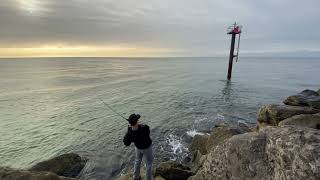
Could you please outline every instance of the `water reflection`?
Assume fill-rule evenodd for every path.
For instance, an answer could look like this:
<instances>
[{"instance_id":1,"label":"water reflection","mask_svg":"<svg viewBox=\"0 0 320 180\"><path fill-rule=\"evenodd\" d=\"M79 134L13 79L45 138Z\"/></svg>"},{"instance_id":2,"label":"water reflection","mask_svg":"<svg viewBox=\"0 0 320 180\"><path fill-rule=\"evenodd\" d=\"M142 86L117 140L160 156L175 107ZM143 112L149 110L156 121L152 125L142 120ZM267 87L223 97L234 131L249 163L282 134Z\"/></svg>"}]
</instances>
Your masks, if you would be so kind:
<instances>
[{"instance_id":1,"label":"water reflection","mask_svg":"<svg viewBox=\"0 0 320 180\"><path fill-rule=\"evenodd\" d=\"M226 80L224 88L222 90L222 97L224 101L225 102L229 104L232 104L233 87L234 86L232 82L228 80Z\"/></svg>"}]
</instances>

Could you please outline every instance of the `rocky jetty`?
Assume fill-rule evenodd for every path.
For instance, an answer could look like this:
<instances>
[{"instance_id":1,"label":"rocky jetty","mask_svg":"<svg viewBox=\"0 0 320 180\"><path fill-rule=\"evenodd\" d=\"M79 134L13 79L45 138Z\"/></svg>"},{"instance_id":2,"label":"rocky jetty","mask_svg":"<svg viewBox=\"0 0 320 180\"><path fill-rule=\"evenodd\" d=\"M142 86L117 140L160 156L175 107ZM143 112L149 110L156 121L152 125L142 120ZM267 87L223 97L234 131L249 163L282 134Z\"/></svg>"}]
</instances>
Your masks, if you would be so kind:
<instances>
[{"instance_id":1,"label":"rocky jetty","mask_svg":"<svg viewBox=\"0 0 320 180\"><path fill-rule=\"evenodd\" d=\"M318 92L310 90L305 90L297 94L290 96L284 100L284 105L273 104L264 106L260 108L257 119L258 123L258 128L261 128L265 126L278 126L281 121L285 120L286 123L280 123L283 125L289 122L289 124L293 125L297 125L297 123L301 125L305 124L306 125L311 125L307 122L313 121L314 122L318 117L309 114L315 114L320 112L320 96ZM296 115L301 115L290 120L286 120ZM298 120L299 119L305 122L304 123Z\"/></svg>"},{"instance_id":2,"label":"rocky jetty","mask_svg":"<svg viewBox=\"0 0 320 180\"><path fill-rule=\"evenodd\" d=\"M83 158L78 155L74 153L68 153L70 154L65 154L58 156L46 161L41 162L35 165L27 170L8 168L10 167L0 167L0 179L3 180L69 180L76 179L78 175L86 164L87 159Z\"/></svg>"},{"instance_id":3,"label":"rocky jetty","mask_svg":"<svg viewBox=\"0 0 320 180\"><path fill-rule=\"evenodd\" d=\"M51 172L44 172L46 171L40 172L36 172L25 170L9 168L10 167L0 167L0 179L3 180L73 180L76 178L71 178L59 176Z\"/></svg>"},{"instance_id":4,"label":"rocky jetty","mask_svg":"<svg viewBox=\"0 0 320 180\"><path fill-rule=\"evenodd\" d=\"M307 89L295 95L290 96L284 100L284 104L288 105L297 106L306 106L318 109L320 109L320 97L319 92L320 90L318 90L318 92L311 90Z\"/></svg>"},{"instance_id":5,"label":"rocky jetty","mask_svg":"<svg viewBox=\"0 0 320 180\"><path fill-rule=\"evenodd\" d=\"M280 123L279 122L296 115L305 114L314 114L319 112L319 110L310 107L302 106L294 106L286 105L270 104L272 105L268 105L261 107L258 113L258 119L257 117L258 124L258 128L262 128L266 126L276 126Z\"/></svg>"},{"instance_id":6,"label":"rocky jetty","mask_svg":"<svg viewBox=\"0 0 320 180\"><path fill-rule=\"evenodd\" d=\"M191 167L188 167L173 161L168 161L166 162L160 163L156 169L155 170L155 177L160 176L165 179L168 180L183 180L187 179L194 174L192 172L190 168Z\"/></svg>"},{"instance_id":7,"label":"rocky jetty","mask_svg":"<svg viewBox=\"0 0 320 180\"><path fill-rule=\"evenodd\" d=\"M208 180L220 180L229 179L246 180L250 179L257 180L269 180L300 179L316 180L320 178L320 110L319 103L320 91L305 90L300 93L286 98L283 105L279 104L274 104L262 106L259 111L257 117L257 128L253 128L242 125L233 126L227 125L221 125L214 127L209 135L196 135L193 139L189 149L192 154L192 161L190 165L186 166L172 161L161 163L155 170L155 179ZM133 176L127 176L128 179Z\"/></svg>"},{"instance_id":8,"label":"rocky jetty","mask_svg":"<svg viewBox=\"0 0 320 180\"><path fill-rule=\"evenodd\" d=\"M77 154L73 153L68 153L70 154L64 154L60 156L55 157L49 160L41 162L35 165L28 170L33 171L47 171L52 172L60 176L62 176L76 178L77 176L81 171L85 165L86 161L86 159L82 158Z\"/></svg>"},{"instance_id":9,"label":"rocky jetty","mask_svg":"<svg viewBox=\"0 0 320 180\"><path fill-rule=\"evenodd\" d=\"M259 180L264 179L268 180L293 179L319 179L320 177L319 165L320 155L320 134L319 130L301 127L288 126L286 127L267 127L257 132L248 133L234 136L228 139L222 144L213 149L206 157L201 167L196 174L196 175L190 178L191 180L214 179L255 179Z\"/></svg>"},{"instance_id":10,"label":"rocky jetty","mask_svg":"<svg viewBox=\"0 0 320 180\"><path fill-rule=\"evenodd\" d=\"M320 129L320 113L316 113L318 114L306 114L296 115L291 117L284 120L279 123L279 126L291 125L298 126L307 127L316 129Z\"/></svg>"}]
</instances>

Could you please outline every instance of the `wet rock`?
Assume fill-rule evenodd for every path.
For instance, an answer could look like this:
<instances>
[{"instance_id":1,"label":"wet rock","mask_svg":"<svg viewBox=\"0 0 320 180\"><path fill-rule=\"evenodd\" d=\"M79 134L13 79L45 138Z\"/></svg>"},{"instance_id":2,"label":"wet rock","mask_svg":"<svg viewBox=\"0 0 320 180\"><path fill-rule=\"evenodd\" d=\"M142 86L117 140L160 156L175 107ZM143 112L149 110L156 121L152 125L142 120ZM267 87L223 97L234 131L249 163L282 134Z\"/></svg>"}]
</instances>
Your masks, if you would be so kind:
<instances>
[{"instance_id":1,"label":"wet rock","mask_svg":"<svg viewBox=\"0 0 320 180\"><path fill-rule=\"evenodd\" d=\"M54 173L60 176L71 177L76 178L81 171L85 165L87 160L82 158L78 155L74 153L68 153L70 154L65 154L58 156L46 161L40 162L28 170L33 171L49 171Z\"/></svg>"},{"instance_id":2,"label":"wet rock","mask_svg":"<svg viewBox=\"0 0 320 180\"><path fill-rule=\"evenodd\" d=\"M284 120L279 123L279 126L289 125L300 126L312 128L316 129L320 129L320 113L316 113L318 114L304 114L298 115L288 118Z\"/></svg>"},{"instance_id":3,"label":"wet rock","mask_svg":"<svg viewBox=\"0 0 320 180\"><path fill-rule=\"evenodd\" d=\"M289 96L285 101L284 99L284 104L288 105L297 106L307 106L312 107L318 109L320 109L320 96L318 92L311 90L309 90L307 89L295 95L291 96Z\"/></svg>"},{"instance_id":4,"label":"wet rock","mask_svg":"<svg viewBox=\"0 0 320 180\"><path fill-rule=\"evenodd\" d=\"M207 152L207 147L206 149L208 138L210 136L206 135L195 135L189 148L190 152L192 152L192 153L198 150L199 150L201 154L206 154Z\"/></svg>"},{"instance_id":5,"label":"wet rock","mask_svg":"<svg viewBox=\"0 0 320 180\"><path fill-rule=\"evenodd\" d=\"M168 180L186 180L191 176L193 175L189 167L184 166L176 162L172 161L169 161L159 164L155 171L155 176L160 176L165 179Z\"/></svg>"},{"instance_id":6,"label":"wet rock","mask_svg":"<svg viewBox=\"0 0 320 180\"><path fill-rule=\"evenodd\" d=\"M220 127L224 127L229 126L225 123L219 123L217 124L216 125L215 123L214 128Z\"/></svg>"},{"instance_id":7,"label":"wet rock","mask_svg":"<svg viewBox=\"0 0 320 180\"><path fill-rule=\"evenodd\" d=\"M59 176L51 172L34 172L25 170L15 169L7 167L0 167L0 179L3 180L76 180L73 178L71 178Z\"/></svg>"},{"instance_id":8,"label":"wet rock","mask_svg":"<svg viewBox=\"0 0 320 180\"><path fill-rule=\"evenodd\" d=\"M182 162L184 165L185 163L185 165L190 163L192 159L188 156L184 158Z\"/></svg>"},{"instance_id":9,"label":"wet rock","mask_svg":"<svg viewBox=\"0 0 320 180\"><path fill-rule=\"evenodd\" d=\"M315 180L320 178L320 170L319 166L320 158L320 130L302 127L287 126L285 127L267 127L257 132L248 133L234 136L210 151L205 160L201 168L196 175L188 178L192 180L205 180L228 179L247 180L245 179L262 180L299 179L306 179Z\"/></svg>"},{"instance_id":10,"label":"wet rock","mask_svg":"<svg viewBox=\"0 0 320 180\"><path fill-rule=\"evenodd\" d=\"M190 144L192 141L193 137L189 135L187 133L183 135L182 138L183 142Z\"/></svg>"},{"instance_id":11,"label":"wet rock","mask_svg":"<svg viewBox=\"0 0 320 180\"><path fill-rule=\"evenodd\" d=\"M314 114L318 112L319 112L319 110L308 107L295 106L281 105L272 104L265 106L261 107L258 113L257 122L258 120L258 128L260 129L265 126L277 126L279 122L295 115L304 114Z\"/></svg>"}]
</instances>

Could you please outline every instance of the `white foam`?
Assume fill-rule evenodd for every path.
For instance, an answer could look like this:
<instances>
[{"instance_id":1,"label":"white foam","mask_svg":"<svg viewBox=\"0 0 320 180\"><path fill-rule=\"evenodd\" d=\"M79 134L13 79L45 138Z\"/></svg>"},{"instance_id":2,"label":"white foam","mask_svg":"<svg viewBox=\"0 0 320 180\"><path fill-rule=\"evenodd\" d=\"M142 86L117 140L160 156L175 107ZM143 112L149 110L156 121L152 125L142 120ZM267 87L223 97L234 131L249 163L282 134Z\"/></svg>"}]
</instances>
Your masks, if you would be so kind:
<instances>
[{"instance_id":1,"label":"white foam","mask_svg":"<svg viewBox=\"0 0 320 180\"><path fill-rule=\"evenodd\" d=\"M225 121L225 117L221 114L217 114L217 117L216 115L215 120L219 121L223 121L224 122Z\"/></svg>"},{"instance_id":2,"label":"white foam","mask_svg":"<svg viewBox=\"0 0 320 180\"><path fill-rule=\"evenodd\" d=\"M190 130L186 132L188 136L189 135L190 137L194 137L196 135L204 135L204 133L198 132L194 129L192 130Z\"/></svg>"},{"instance_id":3,"label":"white foam","mask_svg":"<svg viewBox=\"0 0 320 180\"><path fill-rule=\"evenodd\" d=\"M187 148L180 142L182 142L181 139L174 135L170 134L169 135L167 138L167 141L169 145L170 146L173 153L176 154L181 153L185 150L187 150Z\"/></svg>"},{"instance_id":4,"label":"white foam","mask_svg":"<svg viewBox=\"0 0 320 180\"><path fill-rule=\"evenodd\" d=\"M243 120L238 120L237 122L239 126L244 125L244 126L248 126L248 124Z\"/></svg>"}]
</instances>

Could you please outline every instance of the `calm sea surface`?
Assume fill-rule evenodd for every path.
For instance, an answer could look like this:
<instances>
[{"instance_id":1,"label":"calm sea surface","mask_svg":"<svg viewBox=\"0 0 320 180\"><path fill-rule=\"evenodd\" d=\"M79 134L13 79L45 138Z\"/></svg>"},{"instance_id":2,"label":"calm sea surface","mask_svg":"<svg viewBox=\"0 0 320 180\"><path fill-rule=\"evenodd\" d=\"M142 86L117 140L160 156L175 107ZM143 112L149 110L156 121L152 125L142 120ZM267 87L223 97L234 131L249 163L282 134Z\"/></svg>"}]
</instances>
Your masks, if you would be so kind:
<instances>
[{"instance_id":1,"label":"calm sea surface","mask_svg":"<svg viewBox=\"0 0 320 180\"><path fill-rule=\"evenodd\" d=\"M101 100L105 101L121 114L127 117L132 113L138 113L142 115L141 122L148 124L151 128L151 134L154 144L156 163L163 160L174 159L181 161L188 155L187 145L191 136L199 132L206 132L216 123L232 123L245 122L249 124L255 123L257 110L261 105L271 103L280 103L287 96L308 89L320 89L320 58L305 59L301 58L241 58L239 62L234 64L233 78L231 82L226 81L227 63L227 58L134 58L130 59L120 58L42 58L40 59L0 59L0 166L10 166L20 168L27 168L38 162L63 153L76 152L90 159L82 175L82 179L111 179L132 165L134 147L124 147L122 140L127 128L127 122L116 115L105 106Z\"/></svg>"}]
</instances>

